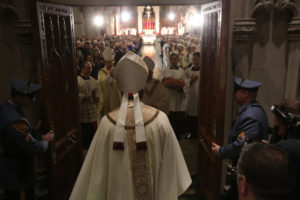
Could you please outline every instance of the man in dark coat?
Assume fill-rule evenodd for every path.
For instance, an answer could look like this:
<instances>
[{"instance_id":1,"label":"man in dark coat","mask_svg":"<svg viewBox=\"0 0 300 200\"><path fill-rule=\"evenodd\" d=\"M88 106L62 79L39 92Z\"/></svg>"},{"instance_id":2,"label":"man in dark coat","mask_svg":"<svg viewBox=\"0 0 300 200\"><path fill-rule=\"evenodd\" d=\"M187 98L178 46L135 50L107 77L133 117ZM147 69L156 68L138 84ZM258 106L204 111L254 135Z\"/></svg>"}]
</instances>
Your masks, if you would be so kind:
<instances>
[{"instance_id":1,"label":"man in dark coat","mask_svg":"<svg viewBox=\"0 0 300 200\"><path fill-rule=\"evenodd\" d=\"M40 89L41 86L25 81L17 79L12 79L11 99L0 106L0 145L2 150L0 153L0 188L5 189L5 196L7 200L19 200L21 190L25 189L26 200L34 199L34 173L33 156L46 151L48 147L48 143L53 139L54 135L52 131L42 136L43 140L38 141L32 136L35 131L25 117L22 109L32 104L34 100L36 92Z\"/></svg>"}]
</instances>

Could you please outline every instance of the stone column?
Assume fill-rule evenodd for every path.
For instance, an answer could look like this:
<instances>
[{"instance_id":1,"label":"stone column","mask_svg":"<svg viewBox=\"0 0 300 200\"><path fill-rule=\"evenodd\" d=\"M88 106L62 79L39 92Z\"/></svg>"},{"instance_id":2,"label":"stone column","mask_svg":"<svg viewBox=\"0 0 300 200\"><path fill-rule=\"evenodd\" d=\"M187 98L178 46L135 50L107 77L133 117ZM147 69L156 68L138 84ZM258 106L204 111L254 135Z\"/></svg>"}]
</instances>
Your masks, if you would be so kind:
<instances>
[{"instance_id":1,"label":"stone column","mask_svg":"<svg viewBox=\"0 0 300 200\"><path fill-rule=\"evenodd\" d=\"M158 6L153 6L154 11L155 15L155 31L156 33L160 33L160 7Z\"/></svg>"},{"instance_id":2,"label":"stone column","mask_svg":"<svg viewBox=\"0 0 300 200\"><path fill-rule=\"evenodd\" d=\"M239 19L235 19L233 29L233 36L234 40L232 49L233 49L232 53L235 64L235 69L236 75L237 75L244 78L248 78L249 75L252 56L252 50L253 46L254 34L256 31L256 24L254 19L252 18L241 18Z\"/></svg>"},{"instance_id":3,"label":"stone column","mask_svg":"<svg viewBox=\"0 0 300 200\"><path fill-rule=\"evenodd\" d=\"M115 18L116 22L116 33L117 35L120 34L120 7L117 7L116 12L116 20Z\"/></svg>"},{"instance_id":4,"label":"stone column","mask_svg":"<svg viewBox=\"0 0 300 200\"><path fill-rule=\"evenodd\" d=\"M85 33L83 23L83 11L81 7L74 7L73 9L74 19L74 23L75 35L77 36L81 36L85 35Z\"/></svg>"},{"instance_id":5,"label":"stone column","mask_svg":"<svg viewBox=\"0 0 300 200\"><path fill-rule=\"evenodd\" d=\"M143 32L142 21L142 15L144 7L142 6L138 6L138 34L142 33Z\"/></svg>"},{"instance_id":6,"label":"stone column","mask_svg":"<svg viewBox=\"0 0 300 200\"><path fill-rule=\"evenodd\" d=\"M299 98L300 96L300 65L299 67L300 60L300 17L294 17L290 23L289 24L288 30L289 48L288 60L287 73L286 83L285 98Z\"/></svg>"}]
</instances>

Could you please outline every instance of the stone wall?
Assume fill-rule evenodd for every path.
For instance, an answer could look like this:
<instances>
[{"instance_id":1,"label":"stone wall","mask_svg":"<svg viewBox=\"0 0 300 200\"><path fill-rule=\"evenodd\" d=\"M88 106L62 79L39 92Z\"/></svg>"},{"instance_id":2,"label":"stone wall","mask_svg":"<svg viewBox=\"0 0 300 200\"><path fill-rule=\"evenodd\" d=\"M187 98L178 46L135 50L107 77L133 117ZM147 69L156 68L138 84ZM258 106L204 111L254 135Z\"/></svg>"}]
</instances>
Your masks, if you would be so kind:
<instances>
[{"instance_id":1,"label":"stone wall","mask_svg":"<svg viewBox=\"0 0 300 200\"><path fill-rule=\"evenodd\" d=\"M104 29L106 32L106 34L110 35L114 33L114 21L113 23L114 18L114 14L117 13L117 8L115 7L97 6L93 7L87 6L76 6L72 8L74 12L75 34L77 36L83 36L83 35L89 38L96 37L94 36L99 35ZM99 15L104 16L104 23L102 26L98 27L94 24L94 17L96 16Z\"/></svg>"},{"instance_id":2,"label":"stone wall","mask_svg":"<svg viewBox=\"0 0 300 200\"><path fill-rule=\"evenodd\" d=\"M236 11L241 11L236 13L233 24L232 59L232 72L237 76L258 81L264 83L260 89L258 95L258 99L262 104L266 111L271 125L273 124L272 120L273 116L270 110L271 105L277 104L282 100L286 98L294 98L299 97L299 48L299 18L297 18L299 6L292 1L284 0L274 2L266 1L237 1Z\"/></svg>"},{"instance_id":3,"label":"stone wall","mask_svg":"<svg viewBox=\"0 0 300 200\"><path fill-rule=\"evenodd\" d=\"M6 1L0 4L0 53L0 64L1 68L0 79L0 103L5 102L10 96L10 92L11 86L10 81L12 77L14 77L35 82L37 81L36 74L33 44L32 27L30 19L30 12L29 5L28 1L20 0L14 1ZM35 122L38 120L38 104L36 104L31 107L25 110L26 115L30 121Z\"/></svg>"}]
</instances>

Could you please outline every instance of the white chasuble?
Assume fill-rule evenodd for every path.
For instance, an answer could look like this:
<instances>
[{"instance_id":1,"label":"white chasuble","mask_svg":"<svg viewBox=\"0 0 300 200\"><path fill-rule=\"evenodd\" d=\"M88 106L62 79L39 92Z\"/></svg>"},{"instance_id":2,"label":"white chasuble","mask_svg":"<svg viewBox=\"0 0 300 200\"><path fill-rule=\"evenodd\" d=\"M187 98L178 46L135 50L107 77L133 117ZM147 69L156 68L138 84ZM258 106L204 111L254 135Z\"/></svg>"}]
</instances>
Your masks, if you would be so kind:
<instances>
[{"instance_id":1,"label":"white chasuble","mask_svg":"<svg viewBox=\"0 0 300 200\"><path fill-rule=\"evenodd\" d=\"M147 150L136 150L134 126L128 124L128 120L126 120L124 143L124 150L113 150L114 134L116 119L114 116L120 110L114 111L103 117L90 147L85 160L70 197L71 200L169 200L177 200L179 195L183 193L191 183L191 179L187 167L177 140L166 114L151 107L143 105L142 110L145 128L145 132L147 141Z\"/></svg>"}]
</instances>

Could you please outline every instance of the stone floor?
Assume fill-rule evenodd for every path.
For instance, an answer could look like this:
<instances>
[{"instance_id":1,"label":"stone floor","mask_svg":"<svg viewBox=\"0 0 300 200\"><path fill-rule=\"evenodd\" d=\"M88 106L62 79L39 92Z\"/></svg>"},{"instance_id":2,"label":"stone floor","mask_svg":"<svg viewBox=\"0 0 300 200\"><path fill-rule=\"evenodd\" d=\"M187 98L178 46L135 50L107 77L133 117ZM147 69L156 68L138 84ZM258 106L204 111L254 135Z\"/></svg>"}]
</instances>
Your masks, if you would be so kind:
<instances>
[{"instance_id":1,"label":"stone floor","mask_svg":"<svg viewBox=\"0 0 300 200\"><path fill-rule=\"evenodd\" d=\"M188 190L182 195L180 196L178 200L205 200L205 198L203 194L200 189L199 184L197 177L198 176L193 176L192 179L192 183Z\"/></svg>"},{"instance_id":2,"label":"stone floor","mask_svg":"<svg viewBox=\"0 0 300 200\"><path fill-rule=\"evenodd\" d=\"M192 139L181 139L183 140L179 140L179 143L189 171L192 176L192 180L193 180L192 184L189 188L184 194L179 197L179 200L205 200L203 193L202 193L196 176L197 162L197 149L198 151L197 141ZM141 51L142 56L147 56L151 57L154 61L155 62L155 66L153 76L156 79L161 80L163 76L163 69L161 61L159 56L157 55L156 54L157 50L155 49L154 45L144 45Z\"/></svg>"},{"instance_id":3,"label":"stone floor","mask_svg":"<svg viewBox=\"0 0 300 200\"><path fill-rule=\"evenodd\" d=\"M198 147L197 145L197 141L193 139L182 139L178 141L181 148L184 157L189 171L192 177L192 183L188 190L182 195L180 196L179 200L204 200L204 198L200 188L198 180L196 175L197 165L197 151Z\"/></svg>"}]
</instances>

